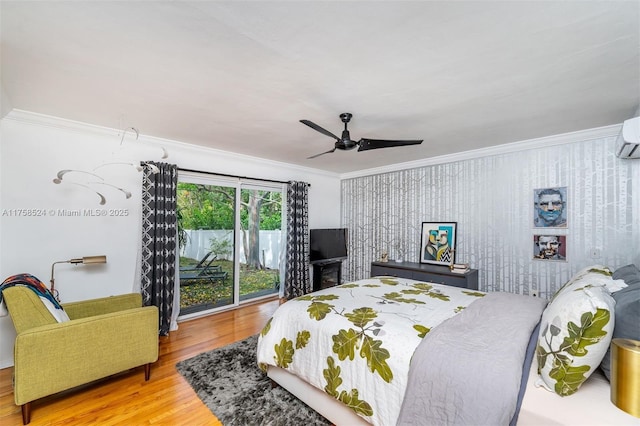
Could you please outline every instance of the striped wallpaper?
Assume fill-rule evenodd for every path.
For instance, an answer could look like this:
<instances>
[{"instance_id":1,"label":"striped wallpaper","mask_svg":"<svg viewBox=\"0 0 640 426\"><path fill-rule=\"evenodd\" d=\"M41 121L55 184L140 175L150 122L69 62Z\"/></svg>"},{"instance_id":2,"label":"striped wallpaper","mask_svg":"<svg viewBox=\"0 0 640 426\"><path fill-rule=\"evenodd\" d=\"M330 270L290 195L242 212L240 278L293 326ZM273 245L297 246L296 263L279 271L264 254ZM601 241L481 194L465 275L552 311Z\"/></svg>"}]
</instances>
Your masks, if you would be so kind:
<instances>
[{"instance_id":1,"label":"striped wallpaper","mask_svg":"<svg viewBox=\"0 0 640 426\"><path fill-rule=\"evenodd\" d=\"M537 289L541 297L549 298L573 273L590 264L603 264L615 268L630 263L640 264L640 160L621 160L615 156L615 136L528 150L343 180L341 185L342 207L342 224L349 229L349 259L343 263L343 276L345 280L361 279L369 275L371 261L377 260L383 250L388 251L390 260L401 257L406 261L418 262L422 221L443 222L454 221L458 223L456 262L470 263L472 267L479 270L479 289L486 291L504 291L525 294ZM533 200L534 188L567 187L567 227L563 229L533 228ZM534 233L552 233L566 236L567 261L533 260L533 237ZM592 249L599 249L600 255L596 258L592 257Z\"/></svg>"}]
</instances>

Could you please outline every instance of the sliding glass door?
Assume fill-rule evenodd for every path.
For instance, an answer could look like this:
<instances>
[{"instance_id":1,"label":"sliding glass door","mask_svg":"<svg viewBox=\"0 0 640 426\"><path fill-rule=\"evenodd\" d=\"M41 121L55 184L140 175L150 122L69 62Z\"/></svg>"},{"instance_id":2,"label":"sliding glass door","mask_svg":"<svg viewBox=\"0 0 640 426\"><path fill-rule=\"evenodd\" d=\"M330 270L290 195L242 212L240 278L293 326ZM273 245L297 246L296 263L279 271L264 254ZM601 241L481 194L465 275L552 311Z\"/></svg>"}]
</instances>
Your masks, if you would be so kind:
<instances>
[{"instance_id":1,"label":"sliding glass door","mask_svg":"<svg viewBox=\"0 0 640 426\"><path fill-rule=\"evenodd\" d=\"M179 177L177 202L178 210L179 246L180 317L185 318L237 305L242 302L278 293L280 282L280 261L282 248L282 190L280 186L245 183L238 180L222 179L210 175L181 173Z\"/></svg>"},{"instance_id":2,"label":"sliding glass door","mask_svg":"<svg viewBox=\"0 0 640 426\"><path fill-rule=\"evenodd\" d=\"M282 220L282 191L253 185L243 185L241 191L241 249L239 279L240 283L240 300L242 301L277 293L280 286L280 255L283 241L281 228Z\"/></svg>"}]
</instances>

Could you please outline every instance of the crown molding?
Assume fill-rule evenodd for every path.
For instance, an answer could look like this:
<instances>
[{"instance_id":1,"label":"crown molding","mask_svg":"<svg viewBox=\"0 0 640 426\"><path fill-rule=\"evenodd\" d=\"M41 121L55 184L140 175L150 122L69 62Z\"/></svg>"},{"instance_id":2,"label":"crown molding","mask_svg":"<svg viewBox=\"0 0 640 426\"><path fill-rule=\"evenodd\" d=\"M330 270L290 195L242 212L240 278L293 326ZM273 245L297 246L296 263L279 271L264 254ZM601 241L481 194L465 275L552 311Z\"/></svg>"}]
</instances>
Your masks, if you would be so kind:
<instances>
[{"instance_id":1,"label":"crown molding","mask_svg":"<svg viewBox=\"0 0 640 426\"><path fill-rule=\"evenodd\" d=\"M521 141L445 155L341 174L247 155L230 152L188 143L140 134L138 140L160 147L174 148L242 161L257 162L277 168L284 167L301 172L343 180L410 169L478 158L489 156L554 146L618 136L623 123L618 124ZM14 109L1 120L10 120L29 125L48 127L70 131L112 136L117 137L121 134L122 130L100 126L23 110Z\"/></svg>"},{"instance_id":2,"label":"crown molding","mask_svg":"<svg viewBox=\"0 0 640 426\"><path fill-rule=\"evenodd\" d=\"M539 138L526 140L489 147L417 160L385 166L340 174L340 179L342 180L399 171L478 158L502 154L542 148L573 143L615 137L619 134L622 124L616 124L607 126Z\"/></svg>"},{"instance_id":3,"label":"crown molding","mask_svg":"<svg viewBox=\"0 0 640 426\"><path fill-rule=\"evenodd\" d=\"M255 162L278 169L285 168L307 174L339 179L339 174L322 170L246 155L188 143L179 141L150 136L140 133L137 140L159 147L164 147L170 150L175 148L193 153L200 153L208 155L214 155L218 158L249 162ZM120 137L122 130L52 116L18 109L14 109L1 120L9 120L18 122L23 124L57 129L81 133L91 133L97 135L106 135Z\"/></svg>"}]
</instances>

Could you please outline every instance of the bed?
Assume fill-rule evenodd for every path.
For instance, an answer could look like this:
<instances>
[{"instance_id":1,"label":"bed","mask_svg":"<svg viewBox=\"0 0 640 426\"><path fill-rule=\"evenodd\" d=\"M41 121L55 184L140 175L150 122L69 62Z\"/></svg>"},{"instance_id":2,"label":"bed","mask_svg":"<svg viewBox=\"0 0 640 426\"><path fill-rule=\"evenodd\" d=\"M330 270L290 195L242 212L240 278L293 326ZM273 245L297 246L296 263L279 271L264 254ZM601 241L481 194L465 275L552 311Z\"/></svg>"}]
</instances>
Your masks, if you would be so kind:
<instances>
[{"instance_id":1,"label":"bed","mask_svg":"<svg viewBox=\"0 0 640 426\"><path fill-rule=\"evenodd\" d=\"M336 425L450 424L640 424L640 420L620 410L609 401L609 382L603 377L593 376L572 397L564 398L535 385L539 380L536 358L533 354L538 342L540 318L546 310L546 300L505 293L487 293L393 277L374 277L315 292L287 302L279 308L260 334L257 352L258 363L272 379Z\"/></svg>"}]
</instances>

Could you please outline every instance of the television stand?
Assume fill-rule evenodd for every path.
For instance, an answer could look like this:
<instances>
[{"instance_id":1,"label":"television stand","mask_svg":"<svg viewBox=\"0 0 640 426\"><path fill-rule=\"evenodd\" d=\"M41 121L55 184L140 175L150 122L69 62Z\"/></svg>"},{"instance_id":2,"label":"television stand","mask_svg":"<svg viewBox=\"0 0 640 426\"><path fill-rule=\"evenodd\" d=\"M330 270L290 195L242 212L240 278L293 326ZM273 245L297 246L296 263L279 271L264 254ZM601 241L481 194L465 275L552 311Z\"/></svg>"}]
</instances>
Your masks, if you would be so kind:
<instances>
[{"instance_id":1,"label":"television stand","mask_svg":"<svg viewBox=\"0 0 640 426\"><path fill-rule=\"evenodd\" d=\"M335 286L341 284L341 274L342 260L337 261L331 261L313 264L313 292Z\"/></svg>"}]
</instances>

